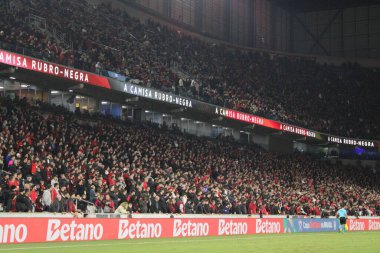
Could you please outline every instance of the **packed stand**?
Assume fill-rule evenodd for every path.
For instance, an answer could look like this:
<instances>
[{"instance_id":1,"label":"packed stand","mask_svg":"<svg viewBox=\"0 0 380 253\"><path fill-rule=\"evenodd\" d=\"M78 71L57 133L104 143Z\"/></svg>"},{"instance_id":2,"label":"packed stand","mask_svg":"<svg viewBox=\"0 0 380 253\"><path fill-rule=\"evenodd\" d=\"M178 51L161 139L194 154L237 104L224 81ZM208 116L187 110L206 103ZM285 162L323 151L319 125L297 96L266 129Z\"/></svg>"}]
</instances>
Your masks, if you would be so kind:
<instances>
[{"instance_id":1,"label":"packed stand","mask_svg":"<svg viewBox=\"0 0 380 253\"><path fill-rule=\"evenodd\" d=\"M282 155L270 153L258 147L244 145L222 139L208 139L185 135L166 126L120 122L101 116L71 114L62 108L33 101L29 104L26 100L2 98L0 110L0 205L5 212L87 212L91 210L99 212L134 213L261 214L318 215L333 215L339 207L348 204L349 215L380 215L380 170L373 170L357 167L344 167L323 162L304 155Z\"/></svg>"},{"instance_id":2,"label":"packed stand","mask_svg":"<svg viewBox=\"0 0 380 253\"><path fill-rule=\"evenodd\" d=\"M317 64L314 58L278 55L259 52L248 52L220 45L209 44L151 22L141 23L120 9L115 10L104 4L99 6L91 5L86 1L12 0L5 0L0 11L0 44L4 48L25 53L51 61L98 73L109 70L126 75L132 82L174 93L203 100L212 103L309 128L343 136L375 139L380 137L380 116L377 112L380 101L374 94L380 93L380 74L377 70L363 68L354 64L346 64L340 67ZM31 12L46 19L48 25L70 36L73 48L48 36L40 30L32 28L26 20Z\"/></svg>"}]
</instances>

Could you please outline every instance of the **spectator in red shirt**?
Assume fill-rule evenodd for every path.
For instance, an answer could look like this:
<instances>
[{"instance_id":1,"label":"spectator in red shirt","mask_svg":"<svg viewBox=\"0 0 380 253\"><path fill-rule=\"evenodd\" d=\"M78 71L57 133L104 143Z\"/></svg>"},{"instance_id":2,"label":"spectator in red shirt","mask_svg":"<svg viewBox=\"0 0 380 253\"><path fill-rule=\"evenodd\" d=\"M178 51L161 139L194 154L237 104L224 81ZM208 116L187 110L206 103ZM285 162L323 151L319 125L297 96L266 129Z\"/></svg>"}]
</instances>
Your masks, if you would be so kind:
<instances>
[{"instance_id":1,"label":"spectator in red shirt","mask_svg":"<svg viewBox=\"0 0 380 253\"><path fill-rule=\"evenodd\" d=\"M53 203L57 196L58 194L59 196L59 184L57 183L55 183L53 187L50 189L51 193L51 203Z\"/></svg>"},{"instance_id":2,"label":"spectator in red shirt","mask_svg":"<svg viewBox=\"0 0 380 253\"><path fill-rule=\"evenodd\" d=\"M17 174L13 174L11 178L11 179L8 180L8 187L11 188L12 188L12 186L16 187L18 190L19 186L19 180L17 178Z\"/></svg>"},{"instance_id":3,"label":"spectator in red shirt","mask_svg":"<svg viewBox=\"0 0 380 253\"><path fill-rule=\"evenodd\" d=\"M104 208L103 209L104 213L113 213L115 210L115 205L111 198L109 194L106 194L104 198L103 203Z\"/></svg>"},{"instance_id":4,"label":"spectator in red shirt","mask_svg":"<svg viewBox=\"0 0 380 253\"><path fill-rule=\"evenodd\" d=\"M255 214L257 213L257 209L256 211L257 207L255 203L254 203L252 199L251 199L248 204L248 214Z\"/></svg>"},{"instance_id":5,"label":"spectator in red shirt","mask_svg":"<svg viewBox=\"0 0 380 253\"><path fill-rule=\"evenodd\" d=\"M30 198L34 204L35 202L36 204L36 201L38 197L39 193L38 195L38 191L37 186L33 186L32 191L30 193Z\"/></svg>"},{"instance_id":6,"label":"spectator in red shirt","mask_svg":"<svg viewBox=\"0 0 380 253\"><path fill-rule=\"evenodd\" d=\"M30 172L33 176L36 172L37 167L37 163L35 162L34 161L31 165Z\"/></svg>"},{"instance_id":7,"label":"spectator in red shirt","mask_svg":"<svg viewBox=\"0 0 380 253\"><path fill-rule=\"evenodd\" d=\"M268 212L265 205L262 205L260 209L260 214L264 215L268 215Z\"/></svg>"}]
</instances>

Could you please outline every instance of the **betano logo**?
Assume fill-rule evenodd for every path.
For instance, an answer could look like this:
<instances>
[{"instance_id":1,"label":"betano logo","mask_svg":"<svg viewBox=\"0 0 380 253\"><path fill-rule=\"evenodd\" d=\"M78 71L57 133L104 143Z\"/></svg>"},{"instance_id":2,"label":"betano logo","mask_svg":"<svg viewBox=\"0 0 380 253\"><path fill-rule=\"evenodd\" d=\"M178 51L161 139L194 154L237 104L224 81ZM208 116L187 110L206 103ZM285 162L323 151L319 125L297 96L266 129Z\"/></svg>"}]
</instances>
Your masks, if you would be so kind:
<instances>
[{"instance_id":1,"label":"betano logo","mask_svg":"<svg viewBox=\"0 0 380 253\"><path fill-rule=\"evenodd\" d=\"M49 219L48 224L46 239L46 241L53 241L60 240L65 241L69 240L71 241L94 240L98 240L102 239L103 233L103 226L100 224L83 224L81 223L77 224L75 220L72 220L71 223L61 225L61 221L57 219Z\"/></svg>"},{"instance_id":2,"label":"betano logo","mask_svg":"<svg viewBox=\"0 0 380 253\"><path fill-rule=\"evenodd\" d=\"M175 219L174 222L173 233L173 237L177 237L181 236L185 237L200 236L208 236L209 232L209 225L208 223L198 222L192 222L190 219L186 222L182 222L182 220L180 219Z\"/></svg>"},{"instance_id":3,"label":"betano logo","mask_svg":"<svg viewBox=\"0 0 380 253\"><path fill-rule=\"evenodd\" d=\"M369 223L369 230L380 230L380 220L371 220L370 218Z\"/></svg>"},{"instance_id":4,"label":"betano logo","mask_svg":"<svg viewBox=\"0 0 380 253\"><path fill-rule=\"evenodd\" d=\"M281 226L280 222L271 221L267 220L263 221L261 219L257 219L256 222L256 233L259 234L276 233L280 233L281 231Z\"/></svg>"},{"instance_id":5,"label":"betano logo","mask_svg":"<svg viewBox=\"0 0 380 253\"><path fill-rule=\"evenodd\" d=\"M353 220L349 220L349 225L350 231L364 231L365 229L365 222L363 221Z\"/></svg>"},{"instance_id":6,"label":"betano logo","mask_svg":"<svg viewBox=\"0 0 380 253\"><path fill-rule=\"evenodd\" d=\"M143 223L139 221L135 223L131 223L130 224L128 220L120 220L119 222L119 226L118 239L124 239L128 238L132 239L137 238L157 238L161 237L162 231L162 227L160 223Z\"/></svg>"},{"instance_id":7,"label":"betano logo","mask_svg":"<svg viewBox=\"0 0 380 253\"><path fill-rule=\"evenodd\" d=\"M0 243L13 243L15 242L20 243L24 242L27 237L28 233L28 230L26 225L22 224L17 225L11 224L7 224L3 225L0 225Z\"/></svg>"},{"instance_id":8,"label":"betano logo","mask_svg":"<svg viewBox=\"0 0 380 253\"><path fill-rule=\"evenodd\" d=\"M224 219L220 219L218 225L218 235L236 235L247 234L248 230L248 226L246 222L234 222L231 220L230 222L226 222Z\"/></svg>"}]
</instances>

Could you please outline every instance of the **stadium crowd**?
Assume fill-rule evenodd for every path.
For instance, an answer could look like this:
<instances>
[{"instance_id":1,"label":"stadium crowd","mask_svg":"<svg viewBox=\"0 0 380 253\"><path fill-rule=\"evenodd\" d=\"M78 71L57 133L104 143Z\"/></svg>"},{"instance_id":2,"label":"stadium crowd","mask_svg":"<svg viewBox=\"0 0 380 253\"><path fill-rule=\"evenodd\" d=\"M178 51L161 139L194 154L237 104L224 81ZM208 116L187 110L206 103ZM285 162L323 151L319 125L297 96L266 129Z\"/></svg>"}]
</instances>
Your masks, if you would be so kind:
<instances>
[{"instance_id":1,"label":"stadium crowd","mask_svg":"<svg viewBox=\"0 0 380 253\"><path fill-rule=\"evenodd\" d=\"M280 54L246 51L221 45L210 44L164 27L150 21L142 22L131 17L121 9L113 9L104 3L99 6L89 4L88 1L4 0L0 10L0 47L97 73L109 70L125 75L133 82L186 96L193 97L212 103L309 128L343 136L375 139L380 137L380 116L377 112L380 100L374 95L380 92L380 74L376 70L363 68L355 64L347 64L340 66L330 66L318 64L312 57L285 56ZM30 25L40 26L29 17L30 12L44 18L48 27L52 27L66 35L73 43L72 47L52 37L44 30L34 28Z\"/></svg>"},{"instance_id":2,"label":"stadium crowd","mask_svg":"<svg viewBox=\"0 0 380 253\"><path fill-rule=\"evenodd\" d=\"M347 167L337 164L331 164L303 155L281 155L268 152L256 146L241 144L223 139L208 139L185 135L167 126L158 126L147 123L138 124L118 121L99 115L72 114L59 107L17 98L0 98L0 204L5 212L86 212L92 208L99 212L134 213L156 213L245 214L334 215L339 206L348 205L349 215L374 215L380 212L379 172L355 166Z\"/></svg>"}]
</instances>

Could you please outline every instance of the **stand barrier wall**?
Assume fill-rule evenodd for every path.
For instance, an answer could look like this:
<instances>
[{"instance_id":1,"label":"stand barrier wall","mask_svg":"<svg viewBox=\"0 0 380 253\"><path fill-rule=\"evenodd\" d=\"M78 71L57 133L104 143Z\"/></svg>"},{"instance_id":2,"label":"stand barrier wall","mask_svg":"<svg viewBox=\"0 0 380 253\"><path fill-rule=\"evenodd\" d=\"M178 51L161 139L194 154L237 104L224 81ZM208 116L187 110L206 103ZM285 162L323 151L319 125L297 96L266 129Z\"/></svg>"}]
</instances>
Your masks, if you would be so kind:
<instances>
[{"instance_id":1,"label":"stand barrier wall","mask_svg":"<svg viewBox=\"0 0 380 253\"><path fill-rule=\"evenodd\" d=\"M43 242L81 241L102 240L108 240L121 239L119 240L146 238L162 238L208 236L244 235L249 234L260 234L318 232L337 231L339 224L338 220L334 218L329 219L311 218L206 218L130 218L64 218L58 217L50 218L47 217L43 218L0 218L0 244L20 243ZM374 218L372 219L348 219L348 225L349 231L361 231L380 230L380 218Z\"/></svg>"}]
</instances>

